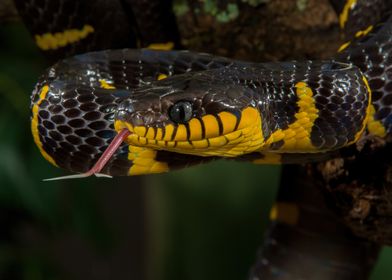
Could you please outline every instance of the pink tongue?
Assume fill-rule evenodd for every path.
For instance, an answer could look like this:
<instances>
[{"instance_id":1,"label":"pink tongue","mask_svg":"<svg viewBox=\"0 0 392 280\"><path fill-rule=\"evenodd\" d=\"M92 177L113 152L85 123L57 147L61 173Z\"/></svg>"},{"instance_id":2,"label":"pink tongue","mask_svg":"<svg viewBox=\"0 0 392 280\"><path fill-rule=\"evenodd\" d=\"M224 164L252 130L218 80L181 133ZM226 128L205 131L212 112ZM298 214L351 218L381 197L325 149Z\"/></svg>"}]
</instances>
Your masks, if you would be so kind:
<instances>
[{"instance_id":1,"label":"pink tongue","mask_svg":"<svg viewBox=\"0 0 392 280\"><path fill-rule=\"evenodd\" d=\"M106 149L102 155L91 169L84 173L72 175L53 178L48 179L44 179L44 181L48 181L68 179L84 178L92 175L96 175L98 177L112 177L109 175L99 173L105 166L110 159L122 143L131 133L128 129L124 128L117 134L110 144Z\"/></svg>"}]
</instances>

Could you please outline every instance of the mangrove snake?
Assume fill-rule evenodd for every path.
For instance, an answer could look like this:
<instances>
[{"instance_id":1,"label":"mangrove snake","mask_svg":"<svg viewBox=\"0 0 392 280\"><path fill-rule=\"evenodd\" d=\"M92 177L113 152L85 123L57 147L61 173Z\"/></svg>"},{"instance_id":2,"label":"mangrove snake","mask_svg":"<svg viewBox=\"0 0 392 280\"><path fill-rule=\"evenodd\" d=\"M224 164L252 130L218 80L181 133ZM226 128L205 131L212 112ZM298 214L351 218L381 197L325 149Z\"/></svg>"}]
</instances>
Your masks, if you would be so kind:
<instances>
[{"instance_id":1,"label":"mangrove snake","mask_svg":"<svg viewBox=\"0 0 392 280\"><path fill-rule=\"evenodd\" d=\"M87 172L106 149L116 133L127 130L130 135L120 135L125 142L118 150L109 149L113 154L105 165L99 161L99 166L87 174L100 173L116 176L145 174L163 172L220 157L250 160L256 163L301 162L317 157L324 157L328 153L357 142L365 130L383 138L389 130L390 98L388 94L388 50L392 25L389 18L384 24L366 28L355 35L357 39L349 46L345 43L333 61L272 63L249 63L203 54L179 51L159 51L122 49L83 54L61 61L52 67L40 79L32 96L32 128L34 139L44 157L54 165L79 173ZM371 97L369 83L374 91Z\"/></svg>"},{"instance_id":2,"label":"mangrove snake","mask_svg":"<svg viewBox=\"0 0 392 280\"><path fill-rule=\"evenodd\" d=\"M53 164L84 176L100 173L114 176L159 173L220 158L226 158L257 163L300 163L334 157L344 148L358 142L366 134L386 139L391 129L392 84L391 77L392 19L387 12L391 7L389 1L331 0L339 16L340 27L344 28L349 40L339 48L338 54L329 61L284 62L276 63L252 63L192 52L121 49L87 53L63 60L51 67L40 79L32 95L32 129L35 142L45 158ZM82 22L76 17L78 29L62 32L55 23L49 33L38 32L43 26L33 24L29 25L38 45L54 61L62 51L70 54L91 50L98 42L103 50L108 47L105 38L94 31L100 24L98 17L86 18L91 22ZM166 33L163 29L159 33L161 38L136 30L128 21L109 34L114 38L112 48L122 47L122 40L117 41L117 34L134 34L140 41L130 36L124 47L138 45L156 48L179 46L177 31ZM113 5L117 14L114 20L121 21L124 16L116 9L117 1L97 1L103 5ZM19 4L21 13L29 14L35 6ZM138 6L126 0L127 5L141 8L145 2L141 0ZM86 7L82 8L68 9L74 12L86 12ZM94 45L81 44L90 37ZM61 27L61 15L53 20ZM72 1L58 0L65 7ZM131 23L138 25L138 17L133 17ZM167 24L173 28L173 22L169 20ZM38 14L43 17L42 8Z\"/></svg>"}]
</instances>

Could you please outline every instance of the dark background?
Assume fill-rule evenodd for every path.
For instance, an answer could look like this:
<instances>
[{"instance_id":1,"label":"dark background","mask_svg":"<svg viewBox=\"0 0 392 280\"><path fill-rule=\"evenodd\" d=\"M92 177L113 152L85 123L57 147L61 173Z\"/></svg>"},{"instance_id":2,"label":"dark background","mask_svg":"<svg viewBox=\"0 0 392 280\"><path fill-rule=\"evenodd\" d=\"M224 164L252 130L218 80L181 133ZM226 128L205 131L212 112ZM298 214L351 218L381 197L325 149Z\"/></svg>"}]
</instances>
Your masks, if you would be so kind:
<instances>
[{"instance_id":1,"label":"dark background","mask_svg":"<svg viewBox=\"0 0 392 280\"><path fill-rule=\"evenodd\" d=\"M173 279L245 279L263 239L263 233L268 223L268 212L273 202L280 174L280 166L261 166L244 163L220 162L167 174L146 176L133 180L129 178L100 179L92 178L80 180L57 182L41 182L45 178L58 176L67 173L53 167L42 158L31 137L29 117L29 95L39 75L45 68L44 60L21 23L10 23L0 27L0 279L152 279L156 280ZM217 25L216 32L231 34L242 30L228 30L239 23L232 23L219 13L219 7L214 7L214 1L206 1L201 6L203 13L198 14L198 25L191 30L189 13L180 2L177 6L177 14L182 22L185 43L197 50L204 50L241 58L256 57L256 53L251 51L246 39L227 44L231 36L226 36L219 42L213 34L205 35L211 25ZM328 42L318 47L308 42L274 38L261 23L258 30L261 38L275 39L276 45L264 42L259 52L265 52L258 60L289 58L291 49L295 57L308 57L328 55L328 51L324 51L329 45L338 46L338 40ZM297 0L297 16L305 19L303 24L293 21L291 33L294 38L308 25L318 26L316 21L328 22L326 36L336 36L336 19L325 14L324 18L311 13L312 1L304 11ZM387 279L392 276L392 268L389 264L392 254L391 249L385 248L371 279ZM271 11L279 8L282 16L289 11L271 5L264 13L283 25ZM307 36L317 37L318 32L315 28ZM246 21L246 13L235 20ZM277 26L272 24L268 27L274 32Z\"/></svg>"}]
</instances>

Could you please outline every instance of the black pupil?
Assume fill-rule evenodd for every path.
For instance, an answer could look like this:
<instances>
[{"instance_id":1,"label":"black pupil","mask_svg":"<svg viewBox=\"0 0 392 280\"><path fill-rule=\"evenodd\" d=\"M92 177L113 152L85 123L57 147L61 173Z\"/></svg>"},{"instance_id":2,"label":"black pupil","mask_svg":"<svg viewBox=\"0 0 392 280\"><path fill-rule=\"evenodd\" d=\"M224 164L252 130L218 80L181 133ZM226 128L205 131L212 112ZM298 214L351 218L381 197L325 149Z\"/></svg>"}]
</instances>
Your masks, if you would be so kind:
<instances>
[{"instance_id":1,"label":"black pupil","mask_svg":"<svg viewBox=\"0 0 392 280\"><path fill-rule=\"evenodd\" d=\"M185 123L189 121L191 119L192 115L192 105L190 102L184 101L180 101L176 103L170 108L170 110L169 115L171 120L176 123Z\"/></svg>"}]
</instances>

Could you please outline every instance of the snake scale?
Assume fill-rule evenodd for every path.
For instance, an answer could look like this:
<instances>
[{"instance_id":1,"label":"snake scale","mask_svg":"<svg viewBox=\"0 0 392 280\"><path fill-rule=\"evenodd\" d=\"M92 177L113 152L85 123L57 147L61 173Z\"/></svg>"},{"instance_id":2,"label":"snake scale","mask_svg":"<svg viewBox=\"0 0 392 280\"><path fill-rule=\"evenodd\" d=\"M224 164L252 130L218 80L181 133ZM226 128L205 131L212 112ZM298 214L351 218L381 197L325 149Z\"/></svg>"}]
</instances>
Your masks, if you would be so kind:
<instances>
[{"instance_id":1,"label":"snake scale","mask_svg":"<svg viewBox=\"0 0 392 280\"><path fill-rule=\"evenodd\" d=\"M392 18L387 11L391 9L389 1L331 0L339 16L339 21L346 34L347 41L330 61L309 61L266 63L245 62L206 54L182 51L167 51L124 49L86 53L60 61L50 68L39 80L32 95L32 128L34 139L43 156L52 164L86 176L96 173L118 176L158 173L222 158L260 163L301 163L335 157L343 149L355 143L368 134L385 139L389 138L392 122L391 115L392 97L391 52ZM95 32L95 25L79 24L80 29L74 29L68 34L59 32L36 35L36 42L55 61L63 45L72 53L94 50L94 46L85 47L78 42L94 33L95 42L107 42ZM111 48L142 46L156 48L180 46L176 30L157 40L169 44L154 44L154 38L131 27L138 24L138 17L133 17L130 24L121 25L118 34L130 33L129 40L125 45L115 44ZM30 28L35 35L43 27L32 24ZM173 27L173 22L168 20L168 25ZM24 11L29 14L28 8L22 7ZM109 35L116 37L116 31ZM122 15L115 17L121 21ZM139 43L136 37L143 38Z\"/></svg>"}]
</instances>

